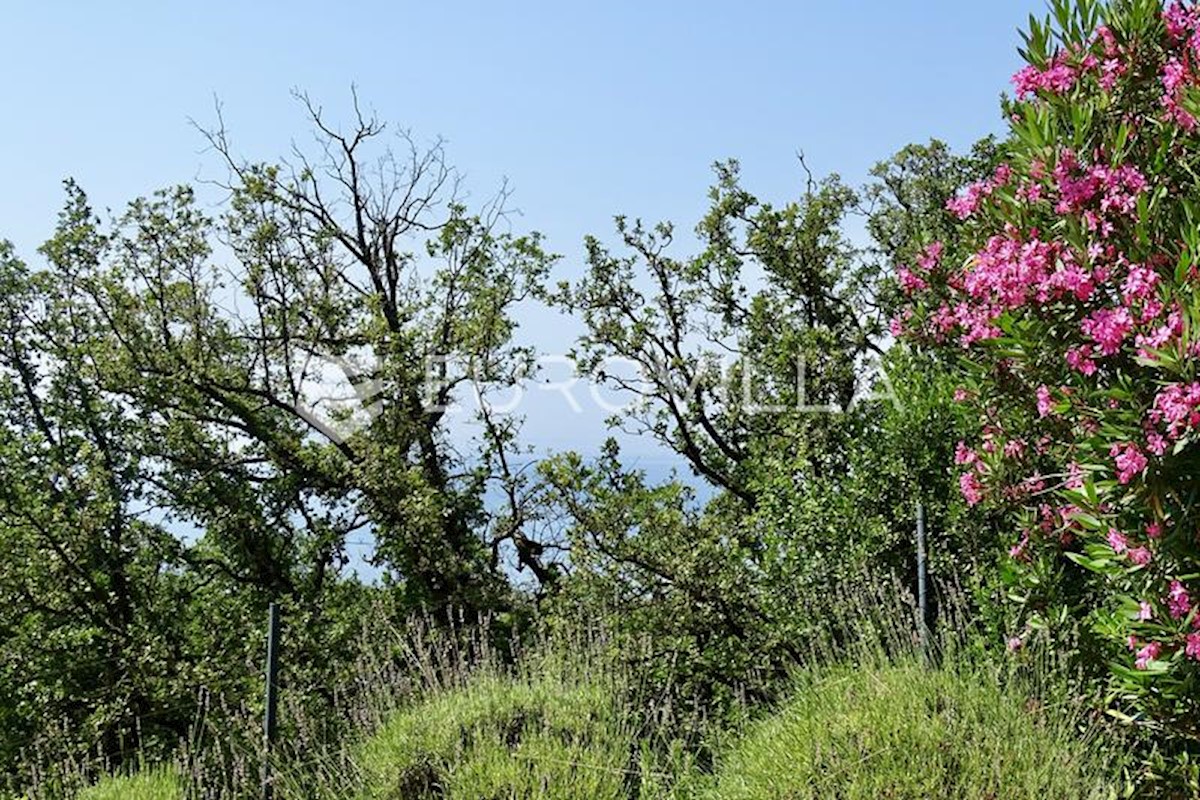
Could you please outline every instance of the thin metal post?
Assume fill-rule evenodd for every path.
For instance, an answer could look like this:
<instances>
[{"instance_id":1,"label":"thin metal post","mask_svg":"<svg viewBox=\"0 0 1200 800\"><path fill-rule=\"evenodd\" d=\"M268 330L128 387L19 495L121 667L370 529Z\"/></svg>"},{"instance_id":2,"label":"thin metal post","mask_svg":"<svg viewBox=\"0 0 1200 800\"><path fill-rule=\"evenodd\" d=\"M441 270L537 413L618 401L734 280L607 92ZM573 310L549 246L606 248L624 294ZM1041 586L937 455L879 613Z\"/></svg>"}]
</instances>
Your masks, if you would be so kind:
<instances>
[{"instance_id":1,"label":"thin metal post","mask_svg":"<svg viewBox=\"0 0 1200 800\"><path fill-rule=\"evenodd\" d=\"M266 704L264 720L264 735L265 743L264 754L262 794L263 800L273 800L273 785L270 760L273 746L276 740L278 696L279 619L279 609L277 604L272 602L269 607L266 672Z\"/></svg>"},{"instance_id":2,"label":"thin metal post","mask_svg":"<svg viewBox=\"0 0 1200 800\"><path fill-rule=\"evenodd\" d=\"M916 535L918 603L919 613L919 634L922 653L927 655L928 649L928 619L926 562L925 517L925 511L922 503L918 502L916 508Z\"/></svg>"}]
</instances>

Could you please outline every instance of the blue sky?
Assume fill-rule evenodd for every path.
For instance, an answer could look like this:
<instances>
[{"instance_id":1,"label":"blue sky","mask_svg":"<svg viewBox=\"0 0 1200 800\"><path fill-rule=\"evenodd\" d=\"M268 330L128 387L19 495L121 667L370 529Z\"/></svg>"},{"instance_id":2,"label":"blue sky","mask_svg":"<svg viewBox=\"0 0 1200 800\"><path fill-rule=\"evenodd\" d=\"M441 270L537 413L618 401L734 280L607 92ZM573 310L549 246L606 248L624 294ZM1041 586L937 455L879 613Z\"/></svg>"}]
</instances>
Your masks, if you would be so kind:
<instances>
[{"instance_id":1,"label":"blue sky","mask_svg":"<svg viewBox=\"0 0 1200 800\"><path fill-rule=\"evenodd\" d=\"M114 4L55 2L12 4L5 12L0 105L7 111L0 154L0 237L12 239L27 257L52 228L64 176L77 177L98 207L113 207L160 186L221 172L188 119L210 124L218 96L237 149L253 159L279 156L307 132L290 90L301 88L323 103L332 118L347 118L350 84L379 116L422 137L445 136L451 161L468 174L468 188L481 200L508 177L523 226L540 229L563 258L559 277L579 274L584 233L608 234L614 213L675 221L688 230L703 208L712 160L740 158L748 188L776 201L793 196L801 180L794 154L803 149L813 170L861 182L870 166L907 143L937 136L960 148L1000 127L997 99L1017 65L1018 30L1030 12L1043 13L1044 0L881 2L705 2L505 3L324 2L180 3L157 1ZM540 448L593 448L604 436L598 415L584 422L546 408L531 413L528 438ZM527 323L526 334L547 349L563 345L563 326L543 314Z\"/></svg>"}]
</instances>

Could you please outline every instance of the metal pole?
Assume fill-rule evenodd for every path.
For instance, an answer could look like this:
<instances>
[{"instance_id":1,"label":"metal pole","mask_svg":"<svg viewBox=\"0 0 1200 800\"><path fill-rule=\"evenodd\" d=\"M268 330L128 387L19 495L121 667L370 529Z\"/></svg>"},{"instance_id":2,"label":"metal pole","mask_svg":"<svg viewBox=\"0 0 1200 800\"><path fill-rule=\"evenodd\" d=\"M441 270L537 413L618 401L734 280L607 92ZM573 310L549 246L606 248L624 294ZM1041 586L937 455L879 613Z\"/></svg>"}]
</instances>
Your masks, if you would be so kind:
<instances>
[{"instance_id":1,"label":"metal pole","mask_svg":"<svg viewBox=\"0 0 1200 800\"><path fill-rule=\"evenodd\" d=\"M262 795L264 800L273 800L273 786L270 761L272 748L276 738L277 722L278 690L279 622L279 609L277 604L272 602L269 607L266 671L266 705L264 721L264 736L265 740Z\"/></svg>"},{"instance_id":2,"label":"metal pole","mask_svg":"<svg viewBox=\"0 0 1200 800\"><path fill-rule=\"evenodd\" d=\"M927 655L928 647L928 619L926 565L925 514L923 504L918 501L916 509L917 580L919 616L919 634L922 653Z\"/></svg>"}]
</instances>

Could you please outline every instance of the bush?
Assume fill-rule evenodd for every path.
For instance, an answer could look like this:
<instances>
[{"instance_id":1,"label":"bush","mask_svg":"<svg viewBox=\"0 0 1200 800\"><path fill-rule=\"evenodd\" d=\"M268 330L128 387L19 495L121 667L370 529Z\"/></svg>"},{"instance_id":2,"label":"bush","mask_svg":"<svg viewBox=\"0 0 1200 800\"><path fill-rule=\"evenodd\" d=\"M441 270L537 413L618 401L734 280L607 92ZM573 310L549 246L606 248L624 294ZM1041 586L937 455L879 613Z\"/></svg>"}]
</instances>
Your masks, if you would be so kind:
<instances>
[{"instance_id":1,"label":"bush","mask_svg":"<svg viewBox=\"0 0 1200 800\"><path fill-rule=\"evenodd\" d=\"M1023 53L1029 63L1013 79L1018 97L1004 106L1011 123L1009 161L949 203L972 242L960 253L933 241L915 267L899 269L899 282L915 302L895 323L917 341L957 353L963 376L960 396L980 411L982 437L958 445L961 491L968 504L1013 510L1009 575L1022 614L1011 634L1015 648L1035 629L1071 627L1086 621L1079 662L1099 669L1108 664L1127 709L1195 742L1200 723L1200 617L1192 600L1200 590L1196 503L1200 458L1200 349L1197 344L1200 274L1198 90L1200 83L1200 8L1149 0L1054 0L1054 20L1032 21Z\"/></svg>"},{"instance_id":2,"label":"bush","mask_svg":"<svg viewBox=\"0 0 1200 800\"><path fill-rule=\"evenodd\" d=\"M928 669L914 659L873 668L863 665L807 670L798 675L795 696L775 715L757 724L717 762L716 774L696 790L697 797L725 800L754 800L820 798L1001 798L1086 797L1107 796L1117 771L1094 743L1077 737L1068 721L1025 700L1019 692L998 687L995 674L979 667L949 666Z\"/></svg>"}]
</instances>

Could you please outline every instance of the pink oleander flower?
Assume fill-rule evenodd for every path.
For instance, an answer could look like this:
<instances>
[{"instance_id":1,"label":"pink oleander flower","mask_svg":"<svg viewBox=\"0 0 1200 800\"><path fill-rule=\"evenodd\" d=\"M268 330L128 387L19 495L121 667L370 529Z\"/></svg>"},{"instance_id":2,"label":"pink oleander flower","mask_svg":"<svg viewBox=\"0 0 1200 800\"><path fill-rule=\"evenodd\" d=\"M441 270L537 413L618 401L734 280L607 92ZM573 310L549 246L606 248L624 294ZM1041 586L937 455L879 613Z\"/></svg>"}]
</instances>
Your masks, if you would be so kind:
<instances>
[{"instance_id":1,"label":"pink oleander flower","mask_svg":"<svg viewBox=\"0 0 1200 800\"><path fill-rule=\"evenodd\" d=\"M1041 72L1035 67L1031 65L1027 65L1012 76L1011 80L1018 98L1023 99L1036 93L1041 85Z\"/></svg>"},{"instance_id":2,"label":"pink oleander flower","mask_svg":"<svg viewBox=\"0 0 1200 800\"><path fill-rule=\"evenodd\" d=\"M1006 309L1016 309L1034 300L1048 299L1052 285L1051 278L1057 261L1058 247L1034 237L1027 242L1010 235L998 235L990 238L984 248L975 255L972 265L963 276L963 287L966 293L979 302L995 306L988 310L988 322Z\"/></svg>"},{"instance_id":3,"label":"pink oleander flower","mask_svg":"<svg viewBox=\"0 0 1200 800\"><path fill-rule=\"evenodd\" d=\"M1101 65L1101 74L1099 81L1101 88L1107 92L1111 92L1115 87L1121 76L1123 76L1127 70L1127 65L1118 59L1114 58L1106 58Z\"/></svg>"},{"instance_id":4,"label":"pink oleander flower","mask_svg":"<svg viewBox=\"0 0 1200 800\"><path fill-rule=\"evenodd\" d=\"M1093 351L1091 345L1083 345L1069 350L1065 354L1065 359L1070 367L1075 370L1086 376L1093 376L1097 370L1096 364L1092 357Z\"/></svg>"},{"instance_id":5,"label":"pink oleander flower","mask_svg":"<svg viewBox=\"0 0 1200 800\"><path fill-rule=\"evenodd\" d=\"M897 270L897 277L901 287L905 294L911 295L915 292L925 290L928 286L926 281L906 267L902 267Z\"/></svg>"},{"instance_id":6,"label":"pink oleander flower","mask_svg":"<svg viewBox=\"0 0 1200 800\"><path fill-rule=\"evenodd\" d=\"M1127 305L1136 300L1144 300L1150 297L1159 281L1159 275L1150 268L1135 265L1130 268L1122 287L1122 295Z\"/></svg>"},{"instance_id":7,"label":"pink oleander flower","mask_svg":"<svg viewBox=\"0 0 1200 800\"><path fill-rule=\"evenodd\" d=\"M1176 58L1172 58L1164 65L1161 77L1162 84L1166 92L1173 95L1179 91L1186 83L1186 68L1182 62Z\"/></svg>"},{"instance_id":8,"label":"pink oleander flower","mask_svg":"<svg viewBox=\"0 0 1200 800\"><path fill-rule=\"evenodd\" d=\"M1200 660L1200 633L1193 632L1186 635L1185 655L1194 660Z\"/></svg>"},{"instance_id":9,"label":"pink oleander flower","mask_svg":"<svg viewBox=\"0 0 1200 800\"><path fill-rule=\"evenodd\" d=\"M957 387L954 392L953 397L954 401L961 403L970 400L972 396L971 392L961 387Z\"/></svg>"},{"instance_id":10,"label":"pink oleander flower","mask_svg":"<svg viewBox=\"0 0 1200 800\"><path fill-rule=\"evenodd\" d=\"M1132 563L1138 566L1146 566L1152 561L1152 553L1146 546L1140 546L1129 550L1127 556Z\"/></svg>"},{"instance_id":11,"label":"pink oleander flower","mask_svg":"<svg viewBox=\"0 0 1200 800\"><path fill-rule=\"evenodd\" d=\"M1133 328L1134 322L1127 308L1103 308L1095 311L1085 319L1081 325L1081 331L1095 342L1102 354L1107 356L1116 354Z\"/></svg>"},{"instance_id":12,"label":"pink oleander flower","mask_svg":"<svg viewBox=\"0 0 1200 800\"><path fill-rule=\"evenodd\" d=\"M983 487L975 473L970 471L963 474L959 480L960 491L964 499L969 506L975 506L982 500L983 494Z\"/></svg>"},{"instance_id":13,"label":"pink oleander flower","mask_svg":"<svg viewBox=\"0 0 1200 800\"><path fill-rule=\"evenodd\" d=\"M1164 9L1163 17L1168 34L1174 41L1184 38L1190 33L1189 29L1195 25L1195 13L1177 0Z\"/></svg>"},{"instance_id":14,"label":"pink oleander flower","mask_svg":"<svg viewBox=\"0 0 1200 800\"><path fill-rule=\"evenodd\" d=\"M949 199L946 204L946 208L960 220L966 220L978 209L983 198L992 192L989 184L985 182L977 182L966 187L961 194Z\"/></svg>"},{"instance_id":15,"label":"pink oleander flower","mask_svg":"<svg viewBox=\"0 0 1200 800\"><path fill-rule=\"evenodd\" d=\"M956 464L961 465L969 465L975 463L978 457L976 452L967 446L964 441L959 441L956 446L954 459Z\"/></svg>"},{"instance_id":16,"label":"pink oleander flower","mask_svg":"<svg viewBox=\"0 0 1200 800\"><path fill-rule=\"evenodd\" d=\"M1172 440L1177 439L1186 429L1200 426L1200 383L1183 384L1178 383L1165 386L1155 397L1152 408L1147 415L1147 420L1154 425L1166 424L1166 436Z\"/></svg>"},{"instance_id":17,"label":"pink oleander flower","mask_svg":"<svg viewBox=\"0 0 1200 800\"><path fill-rule=\"evenodd\" d=\"M1139 603L1139 610L1137 616L1137 621L1145 621L1153 619L1153 612L1152 608L1148 602L1144 601Z\"/></svg>"},{"instance_id":18,"label":"pink oleander flower","mask_svg":"<svg viewBox=\"0 0 1200 800\"><path fill-rule=\"evenodd\" d=\"M1012 636L1007 641L1006 645L1009 652L1016 652L1023 648L1023 640L1017 636Z\"/></svg>"},{"instance_id":19,"label":"pink oleander flower","mask_svg":"<svg viewBox=\"0 0 1200 800\"><path fill-rule=\"evenodd\" d=\"M1184 109L1181 102L1189 78L1186 65L1177 58L1172 58L1164 65L1161 75L1161 81L1164 91L1160 99L1160 103L1167 113L1168 118L1175 122L1178 126L1189 132L1195 129L1197 125L1197 121L1194 116Z\"/></svg>"},{"instance_id":20,"label":"pink oleander flower","mask_svg":"<svg viewBox=\"0 0 1200 800\"><path fill-rule=\"evenodd\" d=\"M1136 445L1132 443L1115 443L1110 449L1110 454L1114 459L1118 474L1118 480L1120 484L1127 484L1144 470L1149 462Z\"/></svg>"},{"instance_id":21,"label":"pink oleander flower","mask_svg":"<svg viewBox=\"0 0 1200 800\"><path fill-rule=\"evenodd\" d=\"M1110 528L1107 534L1106 540L1115 553L1120 554L1125 553L1128 548L1128 541L1124 534L1114 528Z\"/></svg>"},{"instance_id":22,"label":"pink oleander flower","mask_svg":"<svg viewBox=\"0 0 1200 800\"><path fill-rule=\"evenodd\" d=\"M1037 408L1039 417L1043 418L1053 413L1054 405L1050 390L1044 383L1037 388L1036 393Z\"/></svg>"},{"instance_id":23,"label":"pink oleander flower","mask_svg":"<svg viewBox=\"0 0 1200 800\"><path fill-rule=\"evenodd\" d=\"M917 259L918 266L923 270L927 272L934 270L938 267L944 247L943 243L939 241L935 241L926 247Z\"/></svg>"},{"instance_id":24,"label":"pink oleander flower","mask_svg":"<svg viewBox=\"0 0 1200 800\"><path fill-rule=\"evenodd\" d=\"M1083 469L1075 462L1071 462L1068 466L1068 478L1066 484L1066 488L1071 489L1078 489L1083 488L1085 475Z\"/></svg>"},{"instance_id":25,"label":"pink oleander flower","mask_svg":"<svg viewBox=\"0 0 1200 800\"><path fill-rule=\"evenodd\" d=\"M1159 317L1165 309L1165 304L1155 298L1149 298L1142 303L1142 310L1139 321L1143 324L1147 324L1153 321Z\"/></svg>"},{"instance_id":26,"label":"pink oleander flower","mask_svg":"<svg viewBox=\"0 0 1200 800\"><path fill-rule=\"evenodd\" d=\"M1144 670L1148 668L1149 663L1160 656L1162 649L1162 645L1158 642L1149 642L1136 652L1135 667L1140 670Z\"/></svg>"},{"instance_id":27,"label":"pink oleander flower","mask_svg":"<svg viewBox=\"0 0 1200 800\"><path fill-rule=\"evenodd\" d=\"M1016 459L1021 457L1024 453L1027 446L1024 440L1017 438L1005 442L1003 449L1004 456L1011 459Z\"/></svg>"},{"instance_id":28,"label":"pink oleander flower","mask_svg":"<svg viewBox=\"0 0 1200 800\"><path fill-rule=\"evenodd\" d=\"M1161 523L1157 521L1146 524L1146 535L1151 539L1157 539L1161 537L1163 530Z\"/></svg>"},{"instance_id":29,"label":"pink oleander flower","mask_svg":"<svg viewBox=\"0 0 1200 800\"><path fill-rule=\"evenodd\" d=\"M1114 55L1118 52L1118 47L1115 36L1111 30L1107 25L1099 25L1096 30L1096 38L1103 43L1103 50L1105 55L1110 57Z\"/></svg>"},{"instance_id":30,"label":"pink oleander flower","mask_svg":"<svg viewBox=\"0 0 1200 800\"><path fill-rule=\"evenodd\" d=\"M1166 600L1168 612L1172 619L1180 619L1186 616L1190 611L1191 606L1189 593L1182 583L1177 580L1172 580L1169 587L1169 591Z\"/></svg>"},{"instance_id":31,"label":"pink oleander flower","mask_svg":"<svg viewBox=\"0 0 1200 800\"><path fill-rule=\"evenodd\" d=\"M1027 530L1022 533L1021 539L1009 549L1009 556L1018 560L1026 560L1028 556L1027 549L1030 541L1029 534Z\"/></svg>"}]
</instances>

